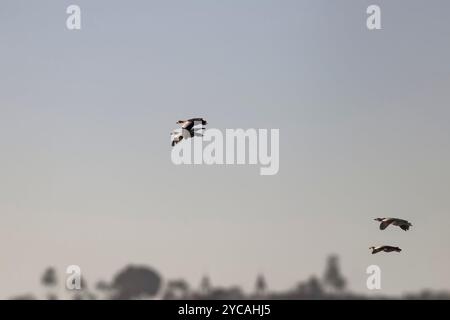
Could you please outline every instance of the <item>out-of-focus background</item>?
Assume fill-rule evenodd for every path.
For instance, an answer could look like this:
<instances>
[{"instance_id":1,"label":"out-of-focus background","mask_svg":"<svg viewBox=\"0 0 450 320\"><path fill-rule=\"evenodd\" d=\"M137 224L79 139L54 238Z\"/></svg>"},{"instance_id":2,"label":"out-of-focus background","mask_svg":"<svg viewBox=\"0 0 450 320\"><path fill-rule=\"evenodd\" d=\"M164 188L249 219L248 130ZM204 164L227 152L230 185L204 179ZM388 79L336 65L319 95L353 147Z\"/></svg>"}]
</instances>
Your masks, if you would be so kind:
<instances>
[{"instance_id":1,"label":"out-of-focus background","mask_svg":"<svg viewBox=\"0 0 450 320\"><path fill-rule=\"evenodd\" d=\"M128 1L101 0L45 1L1 0L0 11L0 298L206 298L268 297L272 298L449 297L450 285L450 166L450 25L448 1L380 0L382 30L369 31L366 26L368 1L268 0L212 1L208 0ZM274 176L259 176L259 166L174 166L170 159L170 134L177 120L196 116L206 117L211 128L280 128L280 172ZM85 285L81 293L65 291L66 266L80 265ZM394 226L380 232L374 218L389 216L406 218L414 225L407 233ZM82 30L71 31L66 28L66 8L72 4L80 5ZM368 290L366 268L374 264L382 268L382 290ZM403 248L401 253L370 255L370 245L391 244Z\"/></svg>"}]
</instances>

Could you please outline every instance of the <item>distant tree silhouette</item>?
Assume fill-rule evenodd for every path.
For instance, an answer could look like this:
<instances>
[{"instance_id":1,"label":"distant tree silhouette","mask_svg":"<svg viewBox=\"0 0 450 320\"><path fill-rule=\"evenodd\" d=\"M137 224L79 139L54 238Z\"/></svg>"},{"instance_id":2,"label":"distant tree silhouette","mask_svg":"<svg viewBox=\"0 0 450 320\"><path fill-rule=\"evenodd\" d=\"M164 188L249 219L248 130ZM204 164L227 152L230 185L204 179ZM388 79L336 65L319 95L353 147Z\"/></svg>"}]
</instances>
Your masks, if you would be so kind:
<instances>
[{"instance_id":1,"label":"distant tree silhouette","mask_svg":"<svg viewBox=\"0 0 450 320\"><path fill-rule=\"evenodd\" d=\"M210 293L212 288L211 287L211 283L210 278L206 275L201 279L200 286L200 294L205 295L211 294Z\"/></svg>"},{"instance_id":2,"label":"distant tree silhouette","mask_svg":"<svg viewBox=\"0 0 450 320\"><path fill-rule=\"evenodd\" d=\"M58 282L57 276L55 268L51 267L48 267L44 272L41 278L41 282L44 287L48 289L47 298L49 300L56 300L57 296L54 292L54 288L55 288Z\"/></svg>"},{"instance_id":3,"label":"distant tree silhouette","mask_svg":"<svg viewBox=\"0 0 450 320\"><path fill-rule=\"evenodd\" d=\"M317 277L313 276L312 276L305 282L299 283L297 291L297 295L294 295L299 299L324 299L325 295L322 285Z\"/></svg>"},{"instance_id":4,"label":"distant tree silhouette","mask_svg":"<svg viewBox=\"0 0 450 320\"><path fill-rule=\"evenodd\" d=\"M263 275L261 274L257 276L255 286L255 295L260 296L261 296L265 295L267 287L266 281Z\"/></svg>"},{"instance_id":5,"label":"distant tree silhouette","mask_svg":"<svg viewBox=\"0 0 450 320\"><path fill-rule=\"evenodd\" d=\"M322 281L315 276L310 277L307 281L301 282L295 287L285 291L267 293L267 284L263 275L258 275L255 284L255 294L246 295L238 285L226 288L216 286L212 287L209 277L205 276L201 279L199 292L191 291L188 282L182 279L168 281L162 298L169 299L200 299L217 300L224 299L233 300L258 298L264 293L264 299L358 299L370 299L364 294L360 294L344 291L346 284L346 280L341 274L338 257L334 255L327 257L327 263ZM110 283L103 281L97 282L95 289L105 294L100 299L135 299L153 297L161 290L162 279L158 273L149 267L128 265L116 274ZM423 290L417 293L408 293L399 298L408 299L443 299L450 300L450 292L446 291ZM47 289L52 290L57 286L58 282L56 270L52 267L48 267L41 276L41 283ZM82 290L73 290L71 299L98 299L95 295L88 290L87 284L82 277ZM10 298L19 300L36 299L32 294L24 294ZM397 299L398 297L379 295L375 299ZM58 299L54 293L48 293L48 299Z\"/></svg>"},{"instance_id":6,"label":"distant tree silhouette","mask_svg":"<svg viewBox=\"0 0 450 320\"><path fill-rule=\"evenodd\" d=\"M171 280L167 282L166 291L164 297L166 299L182 299L187 298L190 292L189 284L184 280L182 279L178 279L180 280Z\"/></svg>"},{"instance_id":7,"label":"distant tree silhouette","mask_svg":"<svg viewBox=\"0 0 450 320\"><path fill-rule=\"evenodd\" d=\"M346 279L342 276L339 265L339 259L337 255L332 255L327 258L327 263L324 275L324 284L330 288L334 291L339 292L344 290L346 285Z\"/></svg>"},{"instance_id":8,"label":"distant tree silhouette","mask_svg":"<svg viewBox=\"0 0 450 320\"><path fill-rule=\"evenodd\" d=\"M313 276L312 276L307 283L307 293L313 298L318 298L322 296L323 296L323 288L320 282L317 277Z\"/></svg>"},{"instance_id":9,"label":"distant tree silhouette","mask_svg":"<svg viewBox=\"0 0 450 320\"><path fill-rule=\"evenodd\" d=\"M56 272L55 268L51 267L48 267L44 272L41 279L42 284L47 287L52 287L56 285L57 283L57 279Z\"/></svg>"},{"instance_id":10,"label":"distant tree silhouette","mask_svg":"<svg viewBox=\"0 0 450 320\"><path fill-rule=\"evenodd\" d=\"M114 291L112 298L121 300L134 299L145 297L152 297L157 294L161 286L162 280L159 274L151 268L143 266L134 266L130 265L116 275L113 280L111 287Z\"/></svg>"}]
</instances>

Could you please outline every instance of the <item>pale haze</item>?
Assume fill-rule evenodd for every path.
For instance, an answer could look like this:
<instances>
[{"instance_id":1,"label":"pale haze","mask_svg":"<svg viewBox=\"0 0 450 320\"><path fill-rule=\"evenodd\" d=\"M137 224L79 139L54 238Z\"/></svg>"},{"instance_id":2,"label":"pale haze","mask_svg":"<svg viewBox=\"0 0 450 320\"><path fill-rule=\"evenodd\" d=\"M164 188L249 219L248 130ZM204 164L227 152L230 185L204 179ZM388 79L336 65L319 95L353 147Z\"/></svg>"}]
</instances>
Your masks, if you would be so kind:
<instances>
[{"instance_id":1,"label":"pale haze","mask_svg":"<svg viewBox=\"0 0 450 320\"><path fill-rule=\"evenodd\" d=\"M72 263L80 266L87 281L108 280L127 263L151 265L166 279L184 278L196 287L205 273L215 285L241 285L251 291L257 273L263 273L271 290L286 290L313 274L322 275L327 254L339 254L342 269L352 291L373 295L366 287L366 267L376 263L382 269L382 289L375 294L399 294L423 289L450 290L450 3L446 1L376 1L381 8L382 30L369 31L366 26L366 9L372 1L231 0L109 1L33 1L1 0L0 11L0 298L40 291L39 276L47 266L56 266L61 273ZM280 130L280 169L276 176L260 176L258 165L176 166L171 161L170 134L177 120L205 116L211 128L275 128ZM381 232L374 218L389 216L408 219L414 225L408 233L393 227ZM66 8L73 3L81 6L82 30L70 31L66 29ZM369 246L383 244L401 246L402 253L370 255Z\"/></svg>"}]
</instances>

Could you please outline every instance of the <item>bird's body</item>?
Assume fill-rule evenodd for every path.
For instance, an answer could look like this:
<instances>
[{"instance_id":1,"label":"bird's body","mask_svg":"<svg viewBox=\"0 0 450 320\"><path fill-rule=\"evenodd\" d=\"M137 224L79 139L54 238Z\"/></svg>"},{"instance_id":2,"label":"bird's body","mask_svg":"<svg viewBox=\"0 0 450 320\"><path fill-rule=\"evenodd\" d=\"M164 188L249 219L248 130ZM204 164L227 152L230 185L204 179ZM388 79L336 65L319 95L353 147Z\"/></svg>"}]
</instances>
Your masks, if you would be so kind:
<instances>
[{"instance_id":1,"label":"bird's body","mask_svg":"<svg viewBox=\"0 0 450 320\"><path fill-rule=\"evenodd\" d=\"M372 254L375 254L379 252L400 252L403 250L398 247L396 247L385 245L381 245L383 246L372 247L368 248L372 250Z\"/></svg>"},{"instance_id":2,"label":"bird's body","mask_svg":"<svg viewBox=\"0 0 450 320\"><path fill-rule=\"evenodd\" d=\"M401 229L405 231L409 230L410 226L412 226L412 224L406 220L397 218L376 218L375 221L377 221L381 222L380 226L380 230L384 230L385 229L390 225L392 224L392 225L400 227Z\"/></svg>"},{"instance_id":3,"label":"bird's body","mask_svg":"<svg viewBox=\"0 0 450 320\"><path fill-rule=\"evenodd\" d=\"M177 143L181 142L184 138L183 133L181 132L173 132L172 135L173 135L172 142L172 147L176 145Z\"/></svg>"}]
</instances>

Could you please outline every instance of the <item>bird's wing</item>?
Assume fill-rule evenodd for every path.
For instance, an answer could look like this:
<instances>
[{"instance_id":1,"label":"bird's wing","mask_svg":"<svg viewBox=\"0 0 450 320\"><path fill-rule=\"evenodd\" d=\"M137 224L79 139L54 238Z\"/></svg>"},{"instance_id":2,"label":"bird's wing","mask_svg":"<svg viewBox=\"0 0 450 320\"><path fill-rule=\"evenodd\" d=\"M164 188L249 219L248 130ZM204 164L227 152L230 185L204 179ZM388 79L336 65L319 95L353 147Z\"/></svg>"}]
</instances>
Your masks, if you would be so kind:
<instances>
[{"instance_id":1,"label":"bird's wing","mask_svg":"<svg viewBox=\"0 0 450 320\"><path fill-rule=\"evenodd\" d=\"M192 119L188 119L188 121L197 122L203 122L206 120L202 118L190 118Z\"/></svg>"},{"instance_id":2,"label":"bird's wing","mask_svg":"<svg viewBox=\"0 0 450 320\"><path fill-rule=\"evenodd\" d=\"M380 224L380 230L384 230L385 229L392 223L392 219L388 219L384 221Z\"/></svg>"},{"instance_id":3,"label":"bird's wing","mask_svg":"<svg viewBox=\"0 0 450 320\"><path fill-rule=\"evenodd\" d=\"M184 122L181 127L182 129L191 130L194 125L194 122L190 120L188 120Z\"/></svg>"},{"instance_id":4,"label":"bird's wing","mask_svg":"<svg viewBox=\"0 0 450 320\"><path fill-rule=\"evenodd\" d=\"M400 225L400 228L404 230L404 231L408 231L409 229L409 224L404 224Z\"/></svg>"},{"instance_id":5,"label":"bird's wing","mask_svg":"<svg viewBox=\"0 0 450 320\"><path fill-rule=\"evenodd\" d=\"M192 118L187 120L193 122L198 122L202 124L202 125L206 125L207 123L207 121L203 118Z\"/></svg>"}]
</instances>

